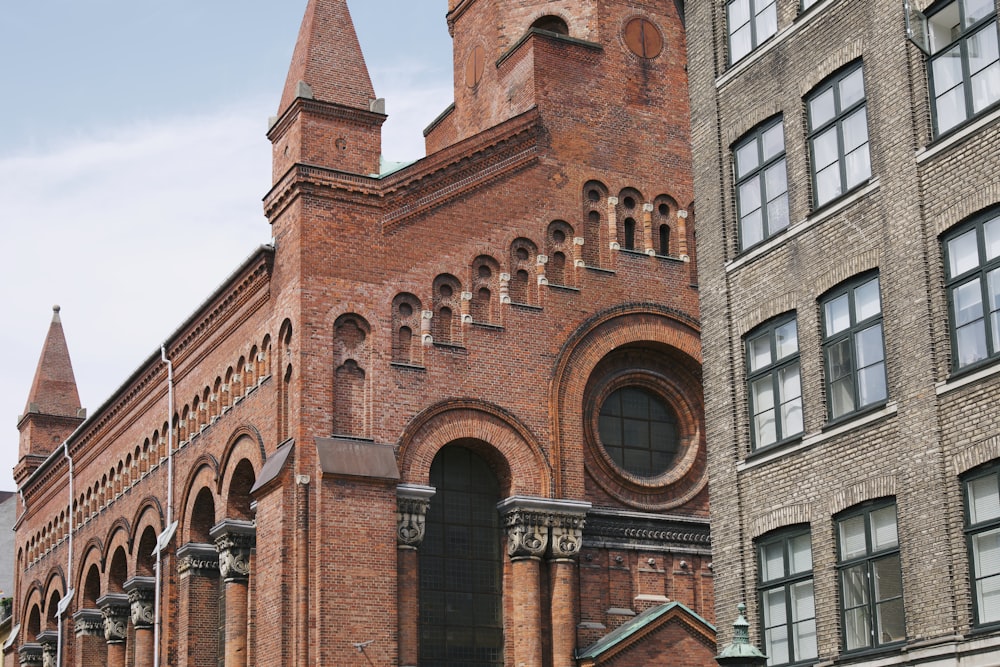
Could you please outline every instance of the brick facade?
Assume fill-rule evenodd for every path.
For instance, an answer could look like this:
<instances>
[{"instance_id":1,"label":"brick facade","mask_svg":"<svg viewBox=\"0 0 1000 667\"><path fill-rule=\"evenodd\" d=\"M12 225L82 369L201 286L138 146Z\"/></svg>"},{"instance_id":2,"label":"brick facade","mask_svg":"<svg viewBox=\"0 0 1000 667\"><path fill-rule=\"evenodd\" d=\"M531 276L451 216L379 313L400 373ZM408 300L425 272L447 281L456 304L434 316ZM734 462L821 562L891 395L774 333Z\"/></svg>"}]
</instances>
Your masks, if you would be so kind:
<instances>
[{"instance_id":1,"label":"brick facade","mask_svg":"<svg viewBox=\"0 0 1000 667\"><path fill-rule=\"evenodd\" d=\"M5 665L31 659L62 631L63 664L152 665L156 651L162 665L417 665L436 640L422 537L437 490L430 484L443 451L466 450L485 463L498 489L495 539L501 633L500 656L476 664L571 667L576 654L644 611L681 601L665 628L628 641L646 665L671 665L672 646L691 664L710 665L713 604L698 308L683 25L674 1L453 2L447 19L455 38L456 100L427 131L428 157L394 172L378 173L383 104L375 98L344 0L310 0L279 109L267 135L274 147L274 182L264 201L275 244L260 248L89 418L61 409L75 397L62 393L56 409L29 410L23 419L15 610L19 631L5 651ZM631 387L676 418L673 460L629 471L602 441L598 413L611 396ZM658 53L635 53L623 33L637 19L665 45ZM453 651L466 645L448 637L439 648ZM460 657L432 664L471 664Z\"/></svg>"},{"instance_id":2,"label":"brick facade","mask_svg":"<svg viewBox=\"0 0 1000 667\"><path fill-rule=\"evenodd\" d=\"M996 405L1000 392L995 354L967 369L957 359L946 278L945 244L953 230L1000 204L999 111L993 102L950 131L936 133L928 57L907 36L903 2L776 0L773 32L763 19L754 25L757 44L732 63L737 2L689 3L687 12L695 183L699 222L698 245L717 614L724 618L741 601L746 601L754 644L781 653L780 641L765 637L764 597L772 587L758 560L766 545L798 531L810 536L816 650L804 644L799 661L827 664L997 664L1000 641L991 622L977 622L964 489L967 473L998 463ZM826 303L838 289L878 276L886 395L842 416L832 412L833 375ZM841 522L881 504L895 504L898 542L881 553L900 562L902 626L860 639L844 609L855 590L848 586ZM818 126L811 103L826 85L858 67L862 73L870 174L827 201L816 185ZM754 395L747 342L780 321L796 322L802 423L773 445L753 424ZM741 200L736 152L761 129L780 123L787 183L787 226L747 245L749 198ZM948 3L910 2L913 13L932 17ZM981 25L996 38L995 8L985 6ZM728 628L721 629L720 644L729 641ZM773 655L771 665L791 661Z\"/></svg>"}]
</instances>

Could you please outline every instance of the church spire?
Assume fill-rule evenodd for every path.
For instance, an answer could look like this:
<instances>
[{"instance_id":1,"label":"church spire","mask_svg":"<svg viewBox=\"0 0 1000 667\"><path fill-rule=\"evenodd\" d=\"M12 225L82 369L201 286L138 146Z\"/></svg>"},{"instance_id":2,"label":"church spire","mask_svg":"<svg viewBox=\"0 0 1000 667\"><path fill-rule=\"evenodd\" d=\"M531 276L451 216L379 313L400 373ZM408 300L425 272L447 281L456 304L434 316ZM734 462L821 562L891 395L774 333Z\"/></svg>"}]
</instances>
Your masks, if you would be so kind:
<instances>
[{"instance_id":1,"label":"church spire","mask_svg":"<svg viewBox=\"0 0 1000 667\"><path fill-rule=\"evenodd\" d=\"M80 400L60 317L60 308L57 304L53 309L53 317L46 337L25 408L25 414L38 413L55 416L77 418L81 409Z\"/></svg>"},{"instance_id":2,"label":"church spire","mask_svg":"<svg viewBox=\"0 0 1000 667\"><path fill-rule=\"evenodd\" d=\"M285 113L298 96L367 111L371 110L375 97L374 90L347 5L346 0L309 0L301 26L279 107L279 116Z\"/></svg>"}]
</instances>

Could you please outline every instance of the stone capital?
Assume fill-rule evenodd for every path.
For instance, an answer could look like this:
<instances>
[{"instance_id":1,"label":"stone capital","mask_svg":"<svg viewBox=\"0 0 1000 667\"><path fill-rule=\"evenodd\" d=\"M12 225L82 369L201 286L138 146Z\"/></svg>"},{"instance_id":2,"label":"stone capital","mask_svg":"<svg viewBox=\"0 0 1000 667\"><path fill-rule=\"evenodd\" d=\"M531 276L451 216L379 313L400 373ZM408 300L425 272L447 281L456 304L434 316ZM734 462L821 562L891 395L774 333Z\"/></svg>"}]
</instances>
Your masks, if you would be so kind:
<instances>
[{"instance_id":1,"label":"stone capital","mask_svg":"<svg viewBox=\"0 0 1000 667\"><path fill-rule=\"evenodd\" d=\"M404 484L397 487L397 547L415 549L419 547L425 535L425 526L426 514L432 497L436 491L434 487Z\"/></svg>"},{"instance_id":2,"label":"stone capital","mask_svg":"<svg viewBox=\"0 0 1000 667\"><path fill-rule=\"evenodd\" d=\"M553 559L573 559L580 551L586 515L592 504L585 502L516 496L507 499L498 504L498 509L503 516L508 538L508 555L513 559L540 558L548 552Z\"/></svg>"},{"instance_id":3,"label":"stone capital","mask_svg":"<svg viewBox=\"0 0 1000 667\"><path fill-rule=\"evenodd\" d=\"M96 601L101 611L103 618L104 635L107 642L111 644L125 642L127 635L127 625L130 613L130 607L128 595L121 593L112 593L103 596Z\"/></svg>"},{"instance_id":4,"label":"stone capital","mask_svg":"<svg viewBox=\"0 0 1000 667\"><path fill-rule=\"evenodd\" d=\"M18 660L20 665L31 666L43 666L43 649L40 643L28 643L20 646L18 650Z\"/></svg>"},{"instance_id":5,"label":"stone capital","mask_svg":"<svg viewBox=\"0 0 1000 667\"><path fill-rule=\"evenodd\" d=\"M74 630L76 636L104 636L104 624L102 612L98 609L80 609L72 615Z\"/></svg>"},{"instance_id":6,"label":"stone capital","mask_svg":"<svg viewBox=\"0 0 1000 667\"><path fill-rule=\"evenodd\" d=\"M38 634L36 638L42 649L42 667L56 667L56 660L59 636L57 630L47 630Z\"/></svg>"},{"instance_id":7,"label":"stone capital","mask_svg":"<svg viewBox=\"0 0 1000 667\"><path fill-rule=\"evenodd\" d=\"M256 527L252 521L225 519L210 530L210 537L215 540L215 544L219 555L219 567L220 573L227 582L234 581L246 581L250 573L250 555L255 546Z\"/></svg>"},{"instance_id":8,"label":"stone capital","mask_svg":"<svg viewBox=\"0 0 1000 667\"><path fill-rule=\"evenodd\" d=\"M176 553L177 561L177 572L182 575L186 573L196 576L219 576L219 552L214 544L189 542L178 548Z\"/></svg>"},{"instance_id":9,"label":"stone capital","mask_svg":"<svg viewBox=\"0 0 1000 667\"><path fill-rule=\"evenodd\" d=\"M133 626L138 630L146 630L151 629L154 623L155 583L155 579L151 577L134 577L125 582L124 589L128 596L130 607L130 615Z\"/></svg>"}]
</instances>

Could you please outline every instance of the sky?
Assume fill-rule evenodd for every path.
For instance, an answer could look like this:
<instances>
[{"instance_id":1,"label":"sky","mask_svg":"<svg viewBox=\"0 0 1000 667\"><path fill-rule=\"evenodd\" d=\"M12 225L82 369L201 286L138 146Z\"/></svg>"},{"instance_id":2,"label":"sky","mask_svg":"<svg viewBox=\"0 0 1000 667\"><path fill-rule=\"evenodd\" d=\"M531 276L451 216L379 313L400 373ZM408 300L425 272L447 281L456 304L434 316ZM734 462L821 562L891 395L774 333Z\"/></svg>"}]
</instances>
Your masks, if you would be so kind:
<instances>
[{"instance_id":1,"label":"sky","mask_svg":"<svg viewBox=\"0 0 1000 667\"><path fill-rule=\"evenodd\" d=\"M174 0L166 4L131 0L0 0L0 231L6 247L0 267L0 347L7 356L0 369L0 490L13 490L18 448L17 419L23 412L54 306L58 304L83 407L91 414L113 394L255 249L271 240L261 201L271 184L270 145L265 136L268 117L275 115L306 0ZM412 160L424 156L422 130L452 102L451 43L446 24L447 0L347 0L377 96L385 98L389 119L383 126L383 154L390 160Z\"/></svg>"}]
</instances>

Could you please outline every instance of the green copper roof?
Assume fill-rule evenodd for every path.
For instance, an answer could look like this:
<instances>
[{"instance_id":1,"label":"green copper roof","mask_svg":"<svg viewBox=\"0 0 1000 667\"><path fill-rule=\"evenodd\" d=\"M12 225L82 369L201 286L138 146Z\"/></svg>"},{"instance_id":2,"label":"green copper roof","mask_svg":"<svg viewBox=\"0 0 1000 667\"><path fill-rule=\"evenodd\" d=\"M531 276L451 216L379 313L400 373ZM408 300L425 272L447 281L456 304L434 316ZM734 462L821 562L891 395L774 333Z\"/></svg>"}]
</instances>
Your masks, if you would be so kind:
<instances>
[{"instance_id":1,"label":"green copper roof","mask_svg":"<svg viewBox=\"0 0 1000 667\"><path fill-rule=\"evenodd\" d=\"M577 659L592 659L621 643L645 628L670 611L676 608L681 610L688 616L702 624L714 634L716 627L710 623L680 602L669 602L647 609L638 615L577 654Z\"/></svg>"}]
</instances>

